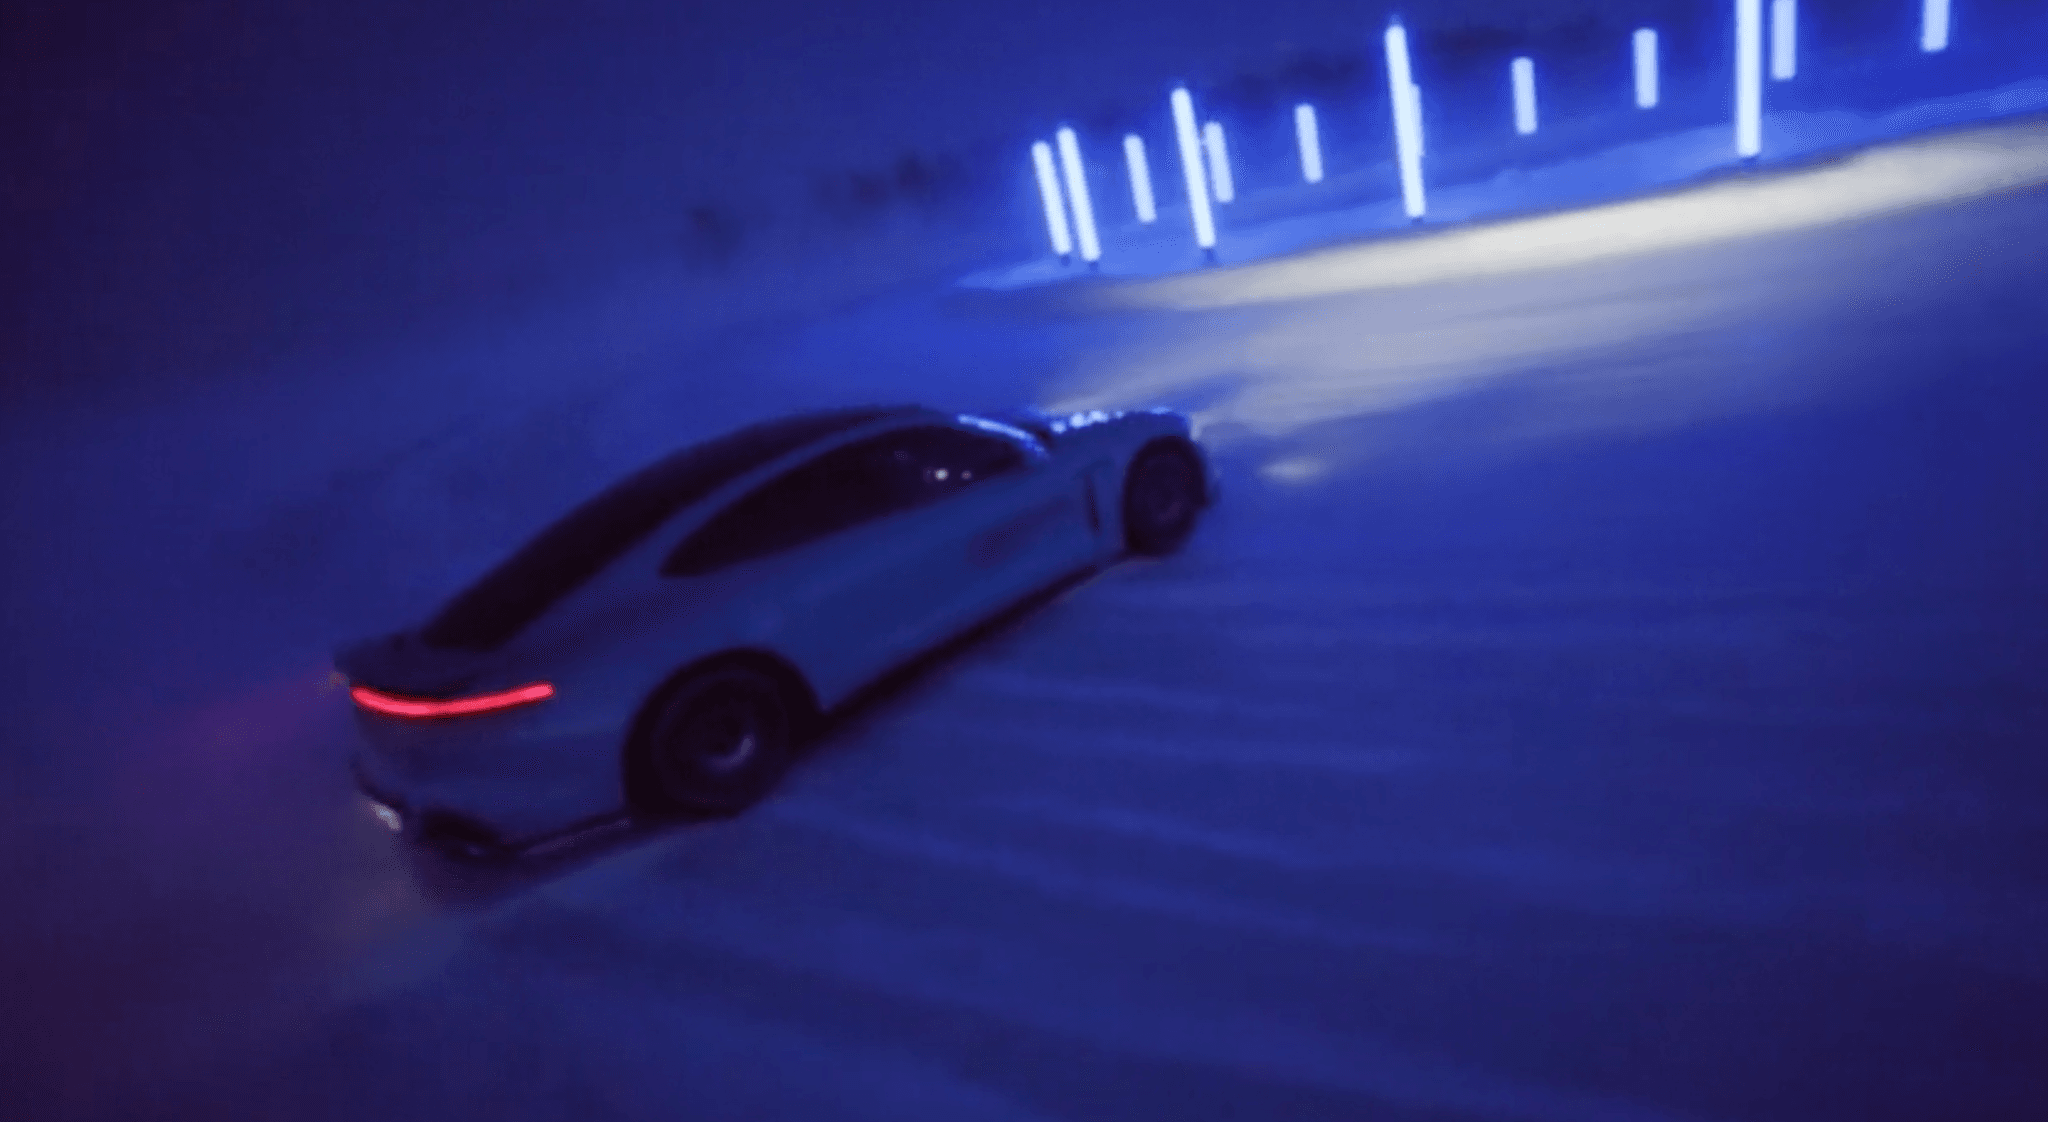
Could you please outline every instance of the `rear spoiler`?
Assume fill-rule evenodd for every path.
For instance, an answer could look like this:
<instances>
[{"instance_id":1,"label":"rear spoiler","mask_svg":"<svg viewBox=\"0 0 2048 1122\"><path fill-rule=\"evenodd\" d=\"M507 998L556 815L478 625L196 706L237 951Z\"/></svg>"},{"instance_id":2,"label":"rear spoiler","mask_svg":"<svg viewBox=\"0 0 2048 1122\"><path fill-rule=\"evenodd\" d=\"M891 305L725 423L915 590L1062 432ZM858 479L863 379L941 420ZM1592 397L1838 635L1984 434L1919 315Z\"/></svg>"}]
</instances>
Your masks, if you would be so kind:
<instances>
[{"instance_id":1,"label":"rear spoiler","mask_svg":"<svg viewBox=\"0 0 2048 1122\"><path fill-rule=\"evenodd\" d=\"M465 651L443 651L423 646L416 632L404 631L344 644L334 652L333 665L351 683L416 698L431 699L455 697L472 686L481 667L479 655Z\"/></svg>"}]
</instances>

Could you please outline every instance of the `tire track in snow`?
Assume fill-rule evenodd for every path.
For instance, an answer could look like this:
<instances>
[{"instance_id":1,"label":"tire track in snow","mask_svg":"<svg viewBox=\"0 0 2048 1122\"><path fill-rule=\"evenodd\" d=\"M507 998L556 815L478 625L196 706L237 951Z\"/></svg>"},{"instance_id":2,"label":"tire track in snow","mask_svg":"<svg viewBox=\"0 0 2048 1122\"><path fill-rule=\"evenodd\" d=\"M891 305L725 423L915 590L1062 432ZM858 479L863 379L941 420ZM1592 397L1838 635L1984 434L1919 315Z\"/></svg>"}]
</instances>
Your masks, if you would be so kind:
<instances>
[{"instance_id":1,"label":"tire track in snow","mask_svg":"<svg viewBox=\"0 0 2048 1122\"><path fill-rule=\"evenodd\" d=\"M1144 948L1122 945L1105 960L1077 963L1029 938L983 929L946 931L803 902L800 894L761 889L773 899L729 897L624 908L615 900L538 906L488 940L510 975L572 957L575 969L629 1002L711 1003L803 1032L895 1047L993 1083L1009 1081L1012 1097L1046 1096L1062 1118L1237 1118L1217 1103L1249 1096L1267 1107L1320 1091L1325 1108L1275 1116L1306 1118L1386 1117L1390 1108L1465 1119L1552 1119L1576 1122L1674 1122L1699 1116L1608 1095L1544 1085L1398 1046L1368 1034L1294 1020L1264 1004L1164 1001L1115 966L1116 955ZM1162 1110L1167 1084L1200 1101L1181 1114ZM1329 1095L1348 1097L1348 1106L1331 1110ZM871 829L856 828L865 843L882 839ZM916 860L928 860L932 850L915 842Z\"/></svg>"},{"instance_id":2,"label":"tire track in snow","mask_svg":"<svg viewBox=\"0 0 2048 1122\"><path fill-rule=\"evenodd\" d=\"M1449 954L1439 934L1404 932L1360 926L1285 907L1267 906L1217 893L1198 891L1156 879L1140 879L1095 869L1080 869L1017 846L991 845L865 813L848 812L821 802L784 800L762 810L762 816L867 849L919 863L969 871L1010 881L1051 897L1120 910L1136 910L1170 918L1350 950L1370 948L1406 954Z\"/></svg>"},{"instance_id":3,"label":"tire track in snow","mask_svg":"<svg viewBox=\"0 0 2048 1122\"><path fill-rule=\"evenodd\" d=\"M1305 739L1276 733L1238 732L1209 727L1202 732L1200 741L1189 741L1186 729L1168 725L1143 732L1091 727L1082 719L1067 727L1025 726L1017 723L991 724L965 701L959 713L923 713L890 726L895 731L947 741L991 744L1009 752L1022 752L1053 757L1107 757L1161 764L1267 769L1275 767L1355 777L1381 777L1441 763L1421 751L1402 748L1382 748L1328 739L1320 735Z\"/></svg>"},{"instance_id":4,"label":"tire track in snow","mask_svg":"<svg viewBox=\"0 0 2048 1122\"><path fill-rule=\"evenodd\" d=\"M1317 718L1323 712L1311 702L1250 699L1223 693L1208 684L1179 687L1136 679L1106 681L1092 676L985 665L967 668L951 676L950 684L975 694L993 694L1001 698L1049 706L1103 708L1202 717L1224 714L1261 719L1302 721Z\"/></svg>"},{"instance_id":5,"label":"tire track in snow","mask_svg":"<svg viewBox=\"0 0 2048 1122\"><path fill-rule=\"evenodd\" d=\"M960 1074L950 1065L882 1038L857 1039L729 1006L680 1001L666 988L623 983L620 977L579 973L530 976L529 984L550 1009L560 1011L556 1027L596 1096L618 1108L620 1118L649 1119L672 1117L692 1090L717 1085L722 1117L832 1119L847 1122L903 1122L907 1119L942 1118L950 1122L1056 1122L1053 1118ZM635 1025L636 1033L619 1034L620 1023Z\"/></svg>"},{"instance_id":6,"label":"tire track in snow","mask_svg":"<svg viewBox=\"0 0 2048 1122\"><path fill-rule=\"evenodd\" d=\"M1479 887L1497 897L1618 918L1681 918L1760 930L1777 929L1826 912L1861 925L1869 937L1901 946L1933 948L1958 942L2002 943L1981 919L1983 901L1964 889L1865 874L1827 877L1812 874L1746 878L1736 883L1673 859L1609 852L1576 851L1541 845L1377 845L1369 851L1308 843L1294 835L1224 827L1180 815L1118 805L1079 805L1074 799L1019 796L977 802L976 813L1011 816L1050 827L1096 835L1118 846L1144 845L1185 850L1216 858L1310 876L1360 869L1396 870ZM2048 895L2039 895L2030 903L2007 898L1999 904L2048 917ZM2005 954L2025 975L2039 977L2046 959Z\"/></svg>"}]
</instances>

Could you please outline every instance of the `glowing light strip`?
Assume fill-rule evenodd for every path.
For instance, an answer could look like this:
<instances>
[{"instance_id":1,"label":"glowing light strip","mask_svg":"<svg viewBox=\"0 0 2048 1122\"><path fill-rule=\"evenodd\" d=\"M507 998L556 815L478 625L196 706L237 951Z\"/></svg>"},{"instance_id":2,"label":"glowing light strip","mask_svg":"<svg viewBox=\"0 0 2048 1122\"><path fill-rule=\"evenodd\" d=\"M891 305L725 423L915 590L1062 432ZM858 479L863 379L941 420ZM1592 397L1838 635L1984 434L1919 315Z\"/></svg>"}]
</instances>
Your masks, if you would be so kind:
<instances>
[{"instance_id":1,"label":"glowing light strip","mask_svg":"<svg viewBox=\"0 0 2048 1122\"><path fill-rule=\"evenodd\" d=\"M1643 28L1635 31L1632 38L1634 63L1635 97L1637 107L1647 109L1657 105L1659 95L1657 33L1654 29Z\"/></svg>"},{"instance_id":2,"label":"glowing light strip","mask_svg":"<svg viewBox=\"0 0 2048 1122\"><path fill-rule=\"evenodd\" d=\"M537 683L489 694L449 700L411 698L386 693L361 686L353 686L350 691L351 698L362 708L388 715L421 718L452 717L485 713L537 702L553 697L556 689L548 682Z\"/></svg>"},{"instance_id":3,"label":"glowing light strip","mask_svg":"<svg viewBox=\"0 0 2048 1122\"><path fill-rule=\"evenodd\" d=\"M1537 114L1535 100L1533 61L1526 57L1516 57L1511 64L1511 73L1513 89L1516 130L1519 135L1528 135L1537 131Z\"/></svg>"},{"instance_id":4,"label":"glowing light strip","mask_svg":"<svg viewBox=\"0 0 2048 1122\"><path fill-rule=\"evenodd\" d=\"M1923 0L1923 14L1921 38L1921 50L1926 53L1940 52L1948 46L1950 34L1950 0Z\"/></svg>"},{"instance_id":5,"label":"glowing light strip","mask_svg":"<svg viewBox=\"0 0 2048 1122\"><path fill-rule=\"evenodd\" d=\"M1234 187L1229 165L1227 149L1223 131L1219 123L1212 121L1206 124L1203 131L1203 139L1216 200L1221 203L1228 203L1234 200Z\"/></svg>"},{"instance_id":6,"label":"glowing light strip","mask_svg":"<svg viewBox=\"0 0 2048 1122\"><path fill-rule=\"evenodd\" d=\"M1136 212L1141 223L1152 223L1157 217L1153 190L1143 142L1137 135L1125 135L1124 148Z\"/></svg>"},{"instance_id":7,"label":"glowing light strip","mask_svg":"<svg viewBox=\"0 0 2048 1122\"><path fill-rule=\"evenodd\" d=\"M1416 153L1418 160L1427 156L1427 140L1421 106L1419 85L1411 81L1408 85L1408 97L1407 106L1415 136Z\"/></svg>"},{"instance_id":8,"label":"glowing light strip","mask_svg":"<svg viewBox=\"0 0 2048 1122\"><path fill-rule=\"evenodd\" d=\"M1737 44L1736 88L1736 149L1739 157L1748 158L1758 155L1761 147L1760 131L1762 39L1761 0L1736 0Z\"/></svg>"},{"instance_id":9,"label":"glowing light strip","mask_svg":"<svg viewBox=\"0 0 2048 1122\"><path fill-rule=\"evenodd\" d=\"M1057 174L1054 167L1050 145L1041 141L1033 144L1032 154L1052 247L1063 260L1072 253L1072 246Z\"/></svg>"},{"instance_id":10,"label":"glowing light strip","mask_svg":"<svg viewBox=\"0 0 2048 1122\"><path fill-rule=\"evenodd\" d=\"M1179 152L1190 204L1190 211L1198 246L1206 250L1216 245L1216 234L1203 164L1203 156L1197 135L1191 96L1185 88L1177 88L1170 94Z\"/></svg>"},{"instance_id":11,"label":"glowing light strip","mask_svg":"<svg viewBox=\"0 0 2048 1122\"><path fill-rule=\"evenodd\" d=\"M1783 81L1796 77L1797 0L1772 0L1771 18L1771 75L1774 80Z\"/></svg>"},{"instance_id":12,"label":"glowing light strip","mask_svg":"<svg viewBox=\"0 0 2048 1122\"><path fill-rule=\"evenodd\" d=\"M1083 166L1079 155L1077 138L1073 129L1063 127L1056 133L1069 201L1073 210L1081 255L1084 261L1091 263L1098 261L1101 253Z\"/></svg>"},{"instance_id":13,"label":"glowing light strip","mask_svg":"<svg viewBox=\"0 0 2048 1122\"><path fill-rule=\"evenodd\" d=\"M1398 19L1390 24L1383 37L1388 64L1390 93L1395 117L1397 149L1405 212L1409 218L1419 218L1424 214L1426 205L1420 167L1421 151L1419 91L1412 81L1405 31Z\"/></svg>"},{"instance_id":14,"label":"glowing light strip","mask_svg":"<svg viewBox=\"0 0 2048 1122\"><path fill-rule=\"evenodd\" d=\"M1305 181L1312 184L1320 182L1324 176L1317 122L1313 107L1307 104L1298 104L1295 110L1295 122L1303 176Z\"/></svg>"}]
</instances>

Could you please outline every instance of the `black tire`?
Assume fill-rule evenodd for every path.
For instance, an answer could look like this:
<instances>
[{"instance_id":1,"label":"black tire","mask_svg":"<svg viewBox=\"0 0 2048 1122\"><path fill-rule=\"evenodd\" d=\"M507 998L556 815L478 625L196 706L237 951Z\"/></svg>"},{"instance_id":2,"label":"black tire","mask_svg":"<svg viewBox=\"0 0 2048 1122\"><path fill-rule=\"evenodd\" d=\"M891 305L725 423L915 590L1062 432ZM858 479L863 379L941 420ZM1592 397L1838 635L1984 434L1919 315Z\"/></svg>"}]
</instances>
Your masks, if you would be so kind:
<instances>
[{"instance_id":1,"label":"black tire","mask_svg":"<svg viewBox=\"0 0 2048 1122\"><path fill-rule=\"evenodd\" d=\"M776 785L791 763L799 715L786 687L774 677L744 666L721 666L689 676L667 689L651 708L643 743L643 762L650 800L660 809L710 816L734 815L759 801Z\"/></svg>"},{"instance_id":2,"label":"black tire","mask_svg":"<svg viewBox=\"0 0 2048 1122\"><path fill-rule=\"evenodd\" d=\"M1191 534L1203 504L1204 486L1202 467L1190 451L1167 443L1142 449L1127 472L1122 503L1124 535L1127 548L1134 553L1151 557L1169 554L1180 548Z\"/></svg>"}]
</instances>

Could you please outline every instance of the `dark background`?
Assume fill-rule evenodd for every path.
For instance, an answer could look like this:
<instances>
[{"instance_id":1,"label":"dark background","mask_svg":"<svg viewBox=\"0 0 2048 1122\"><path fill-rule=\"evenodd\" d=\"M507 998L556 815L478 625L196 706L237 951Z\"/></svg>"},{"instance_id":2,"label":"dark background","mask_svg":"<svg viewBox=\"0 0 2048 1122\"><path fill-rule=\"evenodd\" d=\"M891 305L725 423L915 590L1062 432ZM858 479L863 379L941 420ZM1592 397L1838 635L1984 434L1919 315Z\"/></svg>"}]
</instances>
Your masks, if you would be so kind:
<instances>
[{"instance_id":1,"label":"dark background","mask_svg":"<svg viewBox=\"0 0 2048 1122\"><path fill-rule=\"evenodd\" d=\"M722 269L768 242L807 243L905 215L984 227L1012 225L1020 146L1061 120L1127 128L1160 114L1167 85L1188 80L1218 109L1260 114L1292 97L1377 98L1382 8L1337 0L997 4L925 2L606 3L124 3L31 1L10 6L0 78L11 267L4 316L6 384L13 394L142 378L168 383L262 374L292 355L341 353L531 309L651 261ZM1677 32L1696 7L1663 1L1612 5L1464 0L1413 13L1420 70L1452 78L1522 47L1624 59L1627 27L1664 16L1668 70L1719 50L1715 20L1696 35Z\"/></svg>"}]
</instances>

